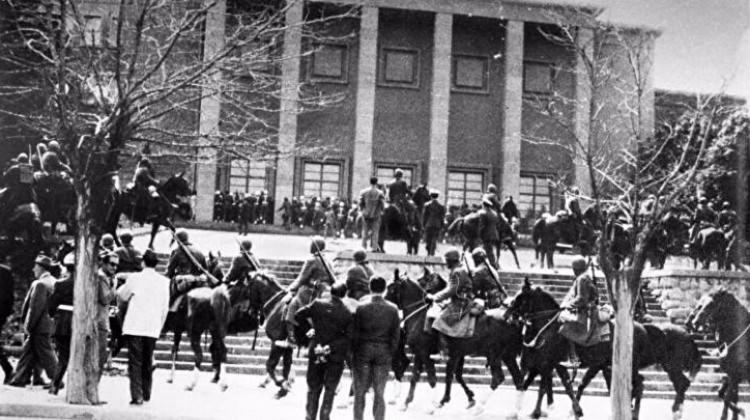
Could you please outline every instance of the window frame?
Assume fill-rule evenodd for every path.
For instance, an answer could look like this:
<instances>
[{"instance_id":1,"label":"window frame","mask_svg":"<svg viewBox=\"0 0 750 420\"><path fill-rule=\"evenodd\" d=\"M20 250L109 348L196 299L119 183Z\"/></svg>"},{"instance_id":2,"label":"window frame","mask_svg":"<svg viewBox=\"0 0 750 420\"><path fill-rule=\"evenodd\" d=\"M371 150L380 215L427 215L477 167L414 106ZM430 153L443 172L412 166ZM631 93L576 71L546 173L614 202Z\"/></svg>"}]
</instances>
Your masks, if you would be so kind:
<instances>
[{"instance_id":1,"label":"window frame","mask_svg":"<svg viewBox=\"0 0 750 420\"><path fill-rule=\"evenodd\" d=\"M341 198L343 194L344 171L346 170L345 163L343 160L334 160L326 159L324 160L308 159L301 160L299 194L305 197L311 197L305 189L305 185L307 181L306 176L306 165L311 164L316 164L324 166L327 165L335 165L339 168L336 192L336 197ZM320 177L317 181L320 187L319 190L322 194L323 188L322 190L323 181L322 176L323 172L321 167ZM324 196L315 195L323 199L327 198Z\"/></svg>"},{"instance_id":2,"label":"window frame","mask_svg":"<svg viewBox=\"0 0 750 420\"><path fill-rule=\"evenodd\" d=\"M375 162L373 166L373 176L378 176L377 173L378 169L392 169L392 174L388 181L393 178L393 173L396 169L400 169L411 172L411 180L407 182L412 189L419 184L416 182L417 174L418 169L416 164L412 164L406 163L402 164L390 162ZM386 185L385 180L379 178L378 180L380 184Z\"/></svg>"},{"instance_id":3,"label":"window frame","mask_svg":"<svg viewBox=\"0 0 750 420\"><path fill-rule=\"evenodd\" d=\"M396 87L410 89L420 89L421 55L420 49L386 46L385 46L380 49L380 54L378 58L378 68L377 85L385 87ZM414 58L414 65L412 69L413 77L413 81L409 82L389 81L386 77L386 72L388 56L389 52L403 53L412 54Z\"/></svg>"},{"instance_id":4,"label":"window frame","mask_svg":"<svg viewBox=\"0 0 750 420\"><path fill-rule=\"evenodd\" d=\"M241 193L254 193L258 191L249 190L252 179L263 179L263 185L262 190L267 190L269 181L268 168L268 163L261 160L257 160L238 158L233 159L229 159L227 174L227 187L231 193L234 193L232 181L233 178L244 179L245 183L245 190ZM234 161L247 162L247 166L243 169L246 173L246 175L232 175L233 163ZM264 173L262 178L250 175L252 163L257 163L263 166Z\"/></svg>"},{"instance_id":5,"label":"window frame","mask_svg":"<svg viewBox=\"0 0 750 420\"><path fill-rule=\"evenodd\" d=\"M526 178L533 178L534 180L532 194L524 194L519 187L519 195L518 200L519 212L521 212L521 219L526 217L525 213L529 209L521 210L522 203L522 196L532 196L532 202L531 207L533 210L533 218L538 218L541 214L538 209L537 198L541 196L536 193L538 187L538 183L541 181L549 183L554 179L555 175L550 173L538 172L523 172L519 175L521 179ZM553 215L554 197L553 188L549 185L547 192L547 212Z\"/></svg>"},{"instance_id":6,"label":"window frame","mask_svg":"<svg viewBox=\"0 0 750 420\"><path fill-rule=\"evenodd\" d=\"M350 51L349 44L332 42L316 42L313 46L312 50L307 61L307 77L310 82L319 83L348 84L349 82L349 69ZM341 68L341 76L337 77L314 74L316 52L322 47L330 47L342 49Z\"/></svg>"},{"instance_id":7,"label":"window frame","mask_svg":"<svg viewBox=\"0 0 750 420\"><path fill-rule=\"evenodd\" d=\"M460 93L479 94L490 94L490 71L491 61L488 55L469 54L463 53L452 54L451 63L451 91ZM481 60L483 65L482 84L482 88L466 85L460 85L458 79L458 60L462 59Z\"/></svg>"},{"instance_id":8,"label":"window frame","mask_svg":"<svg viewBox=\"0 0 750 420\"><path fill-rule=\"evenodd\" d=\"M464 183L463 192L463 201L459 203L453 203L460 206L465 202L470 207L474 204L481 204L481 196L485 191L488 175L487 170L481 168L469 167L447 167L445 203L449 203L452 199L451 194L450 178L452 173L459 173L464 175L463 185ZM467 201L466 175L481 175L481 184L479 190L479 199L476 203Z\"/></svg>"},{"instance_id":9,"label":"window frame","mask_svg":"<svg viewBox=\"0 0 750 420\"><path fill-rule=\"evenodd\" d=\"M538 60L523 60L523 70L522 89L524 95L540 96L545 97L554 95L556 88L556 80L557 76L556 65L554 62ZM544 66L548 68L549 72L549 91L543 91L527 90L526 83L528 79L527 71L529 65L540 66Z\"/></svg>"}]
</instances>

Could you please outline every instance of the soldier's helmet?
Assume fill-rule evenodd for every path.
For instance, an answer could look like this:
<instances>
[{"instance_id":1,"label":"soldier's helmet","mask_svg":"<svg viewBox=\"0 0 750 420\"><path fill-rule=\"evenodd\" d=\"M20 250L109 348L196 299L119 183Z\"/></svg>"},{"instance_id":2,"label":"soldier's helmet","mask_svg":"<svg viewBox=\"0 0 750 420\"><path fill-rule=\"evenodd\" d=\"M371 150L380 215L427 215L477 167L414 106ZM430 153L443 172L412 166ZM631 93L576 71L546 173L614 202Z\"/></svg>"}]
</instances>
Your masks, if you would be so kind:
<instances>
[{"instance_id":1,"label":"soldier's helmet","mask_svg":"<svg viewBox=\"0 0 750 420\"><path fill-rule=\"evenodd\" d=\"M324 239L319 236L317 236L312 238L311 245L310 250L311 248L311 253L315 253L316 252L325 250L326 243Z\"/></svg>"},{"instance_id":2,"label":"soldier's helmet","mask_svg":"<svg viewBox=\"0 0 750 420\"><path fill-rule=\"evenodd\" d=\"M572 261L571 265L574 272L574 273L579 274L585 271L588 265L586 260L582 257L577 257Z\"/></svg>"},{"instance_id":3,"label":"soldier's helmet","mask_svg":"<svg viewBox=\"0 0 750 420\"><path fill-rule=\"evenodd\" d=\"M482 248L478 247L473 250L471 255L472 255L473 260L477 261L481 261L485 260L487 256L485 250Z\"/></svg>"},{"instance_id":4,"label":"soldier's helmet","mask_svg":"<svg viewBox=\"0 0 750 420\"><path fill-rule=\"evenodd\" d=\"M708 203L708 199L705 197L700 197L699 199L699 203L702 204L706 204Z\"/></svg>"},{"instance_id":5,"label":"soldier's helmet","mask_svg":"<svg viewBox=\"0 0 750 420\"><path fill-rule=\"evenodd\" d=\"M120 233L119 237L122 243L128 244L132 242L133 236L132 232L128 230L127 230Z\"/></svg>"},{"instance_id":6,"label":"soldier's helmet","mask_svg":"<svg viewBox=\"0 0 750 420\"><path fill-rule=\"evenodd\" d=\"M727 210L731 209L731 205L728 201L724 201L722 204L722 208L723 210Z\"/></svg>"},{"instance_id":7,"label":"soldier's helmet","mask_svg":"<svg viewBox=\"0 0 750 420\"><path fill-rule=\"evenodd\" d=\"M241 240L240 245L242 250L249 251L251 250L252 246L253 245L251 240L246 238Z\"/></svg>"},{"instance_id":8,"label":"soldier's helmet","mask_svg":"<svg viewBox=\"0 0 750 420\"><path fill-rule=\"evenodd\" d=\"M367 254L365 250L359 249L353 253L353 257L354 261L358 263L365 262L367 259Z\"/></svg>"},{"instance_id":9,"label":"soldier's helmet","mask_svg":"<svg viewBox=\"0 0 750 420\"><path fill-rule=\"evenodd\" d=\"M183 243L188 241L189 237L188 232L184 228L180 228L175 232L175 236L179 241L183 242Z\"/></svg>"},{"instance_id":10,"label":"soldier's helmet","mask_svg":"<svg viewBox=\"0 0 750 420\"><path fill-rule=\"evenodd\" d=\"M28 155L25 153L21 153L17 156L16 160L18 163L27 164L28 164L29 160Z\"/></svg>"},{"instance_id":11,"label":"soldier's helmet","mask_svg":"<svg viewBox=\"0 0 750 420\"><path fill-rule=\"evenodd\" d=\"M403 175L403 171L399 168L397 168L394 173L395 177L397 178L401 178Z\"/></svg>"},{"instance_id":12,"label":"soldier's helmet","mask_svg":"<svg viewBox=\"0 0 750 420\"><path fill-rule=\"evenodd\" d=\"M487 188L487 192L490 193L497 193L497 188L495 184L489 184Z\"/></svg>"},{"instance_id":13,"label":"soldier's helmet","mask_svg":"<svg viewBox=\"0 0 750 420\"><path fill-rule=\"evenodd\" d=\"M60 161L58 156L56 152L51 149L47 152L45 152L42 158L42 167L46 170L54 170L58 169L60 165Z\"/></svg>"},{"instance_id":14,"label":"soldier's helmet","mask_svg":"<svg viewBox=\"0 0 750 420\"><path fill-rule=\"evenodd\" d=\"M444 257L444 261L445 259L446 263L450 261L455 262L461 261L460 260L460 253L457 249L453 248L445 252Z\"/></svg>"},{"instance_id":15,"label":"soldier's helmet","mask_svg":"<svg viewBox=\"0 0 750 420\"><path fill-rule=\"evenodd\" d=\"M47 148L49 151L59 153L60 149L60 147L59 143L55 140L50 140L47 145Z\"/></svg>"}]
</instances>

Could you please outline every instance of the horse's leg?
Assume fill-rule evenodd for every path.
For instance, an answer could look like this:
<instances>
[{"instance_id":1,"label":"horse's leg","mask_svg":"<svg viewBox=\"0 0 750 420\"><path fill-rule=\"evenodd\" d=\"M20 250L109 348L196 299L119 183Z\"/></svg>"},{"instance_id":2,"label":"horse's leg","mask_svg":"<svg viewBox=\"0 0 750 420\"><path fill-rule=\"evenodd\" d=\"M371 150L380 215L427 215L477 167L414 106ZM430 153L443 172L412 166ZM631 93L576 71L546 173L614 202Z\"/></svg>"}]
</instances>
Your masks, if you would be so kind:
<instances>
[{"instance_id":1,"label":"horse's leg","mask_svg":"<svg viewBox=\"0 0 750 420\"><path fill-rule=\"evenodd\" d=\"M412 374L410 380L410 385L408 393L406 398L400 408L402 411L406 411L409 404L414 400L415 387L419 380L424 364L421 357L420 358L416 353L413 357L414 361L412 369Z\"/></svg>"},{"instance_id":2,"label":"horse's leg","mask_svg":"<svg viewBox=\"0 0 750 420\"><path fill-rule=\"evenodd\" d=\"M633 372L633 388L632 392L633 396L633 401L632 420L638 420L639 416L640 408L641 401L644 389L644 378L637 370Z\"/></svg>"},{"instance_id":3,"label":"horse's leg","mask_svg":"<svg viewBox=\"0 0 750 420\"><path fill-rule=\"evenodd\" d=\"M673 417L674 420L681 420L683 407L686 392L690 385L690 381L680 370L672 370L668 372L668 376L674 387L676 394L674 402L672 407Z\"/></svg>"},{"instance_id":4,"label":"horse's leg","mask_svg":"<svg viewBox=\"0 0 750 420\"><path fill-rule=\"evenodd\" d=\"M544 386L543 374L541 380L538 390L537 399L534 409L530 415L530 417L536 419L540 418L542 414L541 405L546 390ZM533 381L540 373L536 368L530 369L522 386L522 388L525 392L529 388Z\"/></svg>"},{"instance_id":5,"label":"horse's leg","mask_svg":"<svg viewBox=\"0 0 750 420\"><path fill-rule=\"evenodd\" d=\"M477 404L473 414L477 416L484 412L486 405L495 394L499 386L504 380L504 376L501 362L498 358L494 360L490 361L491 380L490 387L491 391L480 398L479 404Z\"/></svg>"},{"instance_id":6,"label":"horse's leg","mask_svg":"<svg viewBox=\"0 0 750 420\"><path fill-rule=\"evenodd\" d=\"M279 399L287 395L291 389L291 385L290 374L292 370L293 354L293 347L282 348L282 373L283 381L281 382L279 391L275 394L275 398Z\"/></svg>"},{"instance_id":7,"label":"horse's leg","mask_svg":"<svg viewBox=\"0 0 750 420\"><path fill-rule=\"evenodd\" d=\"M221 328L216 327L212 327L210 331L211 337L211 343L210 348L215 375L211 382L215 383L218 382L221 390L225 392L229 385L226 382L226 376L225 372L226 366L227 351L224 340L225 336Z\"/></svg>"},{"instance_id":8,"label":"horse's leg","mask_svg":"<svg viewBox=\"0 0 750 420\"><path fill-rule=\"evenodd\" d=\"M154 249L153 247L154 241L159 229L160 225L158 221L154 220L151 231L150 240L148 246L149 249Z\"/></svg>"},{"instance_id":9,"label":"horse's leg","mask_svg":"<svg viewBox=\"0 0 750 420\"><path fill-rule=\"evenodd\" d=\"M189 330L191 347L193 351L194 355L194 361L193 376L191 382L186 386L186 390L191 391L195 388L198 380L200 369L203 357L201 343L201 339L202 331L198 330L193 330L191 327Z\"/></svg>"},{"instance_id":10,"label":"horse's leg","mask_svg":"<svg viewBox=\"0 0 750 420\"><path fill-rule=\"evenodd\" d=\"M456 371L457 366L461 356L457 356L455 351L449 351L449 355L448 360L446 364L445 377L445 385L443 397L438 404L438 408L441 408L450 401L450 397L453 378Z\"/></svg>"},{"instance_id":11,"label":"horse's leg","mask_svg":"<svg viewBox=\"0 0 750 420\"><path fill-rule=\"evenodd\" d=\"M601 367L597 366L592 366L587 369L586 374L584 374L578 387L575 396L576 400L580 401L581 397L583 394L586 388L601 369Z\"/></svg>"},{"instance_id":12,"label":"horse's leg","mask_svg":"<svg viewBox=\"0 0 750 420\"><path fill-rule=\"evenodd\" d=\"M170 373L167 380L167 383L173 383L175 372L176 364L176 360L179 349L182 333L182 329L175 328L173 334L173 343L171 351L171 364ZM172 314L176 317L176 314Z\"/></svg>"},{"instance_id":13,"label":"horse's leg","mask_svg":"<svg viewBox=\"0 0 750 420\"><path fill-rule=\"evenodd\" d=\"M504 355L502 361L505 363L512 378L517 391L516 396L514 410L515 410L511 415L511 417L519 418L522 407L525 393L523 388L522 388L524 376L516 360L515 356L511 354Z\"/></svg>"},{"instance_id":14,"label":"horse's leg","mask_svg":"<svg viewBox=\"0 0 750 420\"><path fill-rule=\"evenodd\" d=\"M583 417L583 411L580 406L579 402L573 390L572 381L568 373L567 369L563 366L558 364L554 368L564 387L566 393L571 401L573 414L576 418Z\"/></svg>"},{"instance_id":15,"label":"horse's leg","mask_svg":"<svg viewBox=\"0 0 750 420\"><path fill-rule=\"evenodd\" d=\"M282 349L274 343L272 343L271 349L265 366L267 374L267 378L260 385L261 388L265 388L270 380L276 385L280 387L281 383L277 379L275 374L275 370L281 357Z\"/></svg>"},{"instance_id":16,"label":"horse's leg","mask_svg":"<svg viewBox=\"0 0 750 420\"><path fill-rule=\"evenodd\" d=\"M467 397L468 401L468 405L467 409L473 408L476 403L474 397L474 393L468 386L465 382L463 378L463 372L465 360L465 357L462 356L457 363L455 374L456 380L460 385L463 389Z\"/></svg>"},{"instance_id":17,"label":"horse's leg","mask_svg":"<svg viewBox=\"0 0 750 420\"><path fill-rule=\"evenodd\" d=\"M544 377L545 384L544 386L546 390L547 398L547 412L550 413L554 410L554 401L553 382L552 371L550 371L549 374ZM544 415L544 411L542 414Z\"/></svg>"}]
</instances>

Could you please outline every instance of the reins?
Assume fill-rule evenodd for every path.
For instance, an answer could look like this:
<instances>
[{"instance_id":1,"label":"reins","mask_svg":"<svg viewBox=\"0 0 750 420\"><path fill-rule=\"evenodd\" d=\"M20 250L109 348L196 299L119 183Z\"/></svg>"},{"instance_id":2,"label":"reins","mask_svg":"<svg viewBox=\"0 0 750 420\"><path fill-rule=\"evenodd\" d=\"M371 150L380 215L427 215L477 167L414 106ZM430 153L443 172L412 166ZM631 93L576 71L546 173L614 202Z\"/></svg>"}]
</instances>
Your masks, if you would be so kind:
<instances>
[{"instance_id":1,"label":"reins","mask_svg":"<svg viewBox=\"0 0 750 420\"><path fill-rule=\"evenodd\" d=\"M425 302L422 306L411 313L401 321L402 328L404 326L405 326L406 322L418 314L430 307L431 304ZM420 303L424 303L422 302L417 302Z\"/></svg>"},{"instance_id":2,"label":"reins","mask_svg":"<svg viewBox=\"0 0 750 420\"><path fill-rule=\"evenodd\" d=\"M726 345L724 351L727 351L734 345L749 331L750 331L750 323L748 323L748 324L744 330L730 343Z\"/></svg>"},{"instance_id":3,"label":"reins","mask_svg":"<svg viewBox=\"0 0 750 420\"><path fill-rule=\"evenodd\" d=\"M561 312L560 308L555 310L549 310L538 312L533 314L534 318L525 317L528 319L536 319L541 318L541 314L556 312L556 313L538 332L532 340L528 342L524 342L524 346L529 347L535 347L538 340L541 336L554 322L558 321Z\"/></svg>"}]
</instances>

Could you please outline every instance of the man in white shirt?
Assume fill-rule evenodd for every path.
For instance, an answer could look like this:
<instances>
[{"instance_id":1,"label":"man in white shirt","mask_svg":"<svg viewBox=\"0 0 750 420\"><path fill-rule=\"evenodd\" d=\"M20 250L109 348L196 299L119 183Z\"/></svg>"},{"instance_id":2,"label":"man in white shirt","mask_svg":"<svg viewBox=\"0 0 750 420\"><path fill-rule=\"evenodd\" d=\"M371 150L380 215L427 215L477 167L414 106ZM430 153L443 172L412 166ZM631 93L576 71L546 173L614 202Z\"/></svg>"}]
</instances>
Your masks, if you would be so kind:
<instances>
[{"instance_id":1,"label":"man in white shirt","mask_svg":"<svg viewBox=\"0 0 750 420\"><path fill-rule=\"evenodd\" d=\"M143 254L143 262L145 266L142 272L131 274L125 283L117 291L118 299L128 303L128 310L123 323L123 334L126 340L128 349L128 374L130 382L131 405L139 405L150 400L152 383L152 357L156 341L160 334L169 310L170 280L154 271L159 259L155 253L149 249Z\"/></svg>"}]
</instances>

